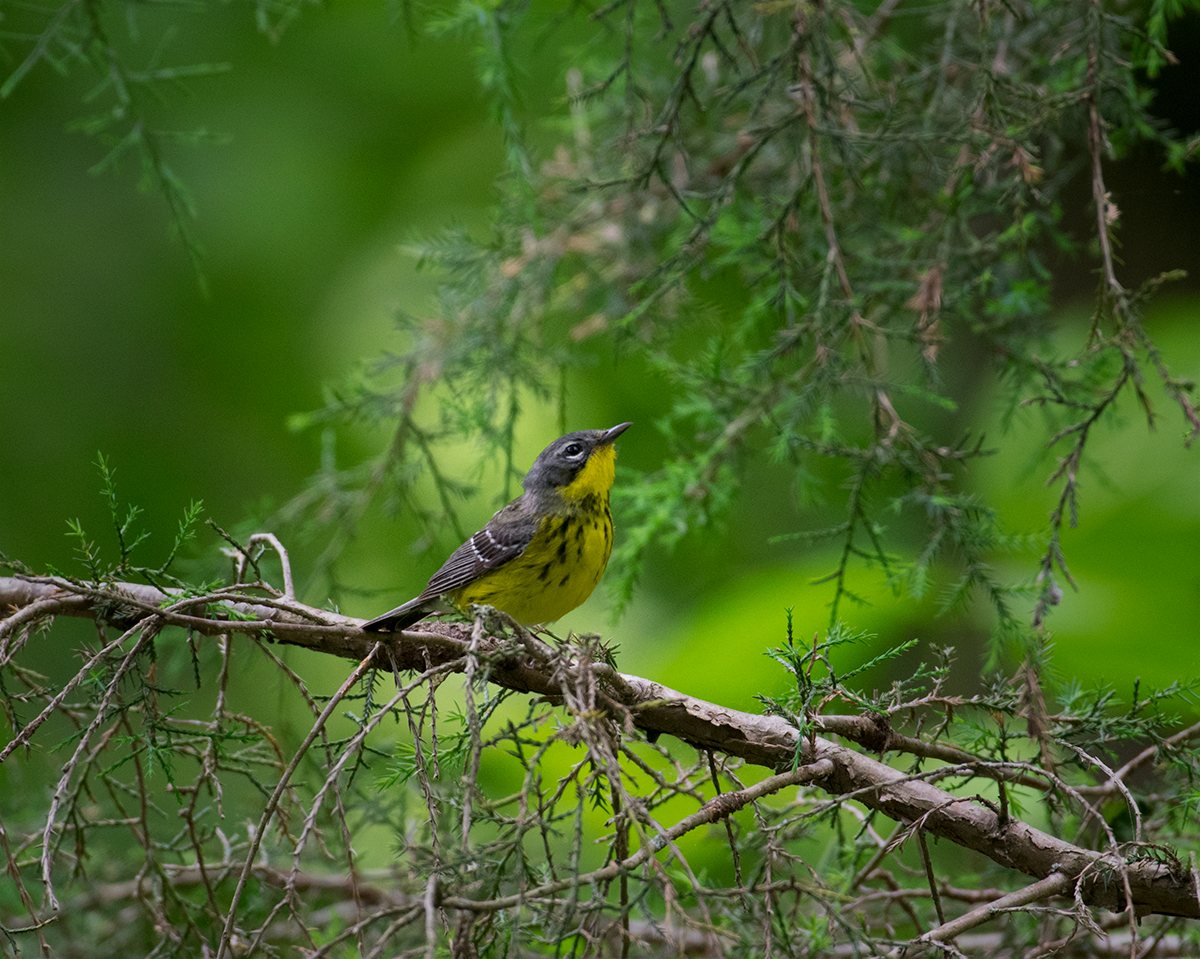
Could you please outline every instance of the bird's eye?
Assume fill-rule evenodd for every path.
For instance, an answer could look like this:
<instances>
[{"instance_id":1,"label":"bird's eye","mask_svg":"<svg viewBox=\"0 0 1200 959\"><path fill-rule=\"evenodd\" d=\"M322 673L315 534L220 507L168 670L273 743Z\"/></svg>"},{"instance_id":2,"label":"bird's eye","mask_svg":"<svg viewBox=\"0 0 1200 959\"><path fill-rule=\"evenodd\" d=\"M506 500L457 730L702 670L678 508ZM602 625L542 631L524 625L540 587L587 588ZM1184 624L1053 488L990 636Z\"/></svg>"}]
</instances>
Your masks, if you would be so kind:
<instances>
[{"instance_id":1,"label":"bird's eye","mask_svg":"<svg viewBox=\"0 0 1200 959\"><path fill-rule=\"evenodd\" d=\"M578 443L570 443L564 450L565 455L572 458L579 456L583 451L583 446Z\"/></svg>"}]
</instances>

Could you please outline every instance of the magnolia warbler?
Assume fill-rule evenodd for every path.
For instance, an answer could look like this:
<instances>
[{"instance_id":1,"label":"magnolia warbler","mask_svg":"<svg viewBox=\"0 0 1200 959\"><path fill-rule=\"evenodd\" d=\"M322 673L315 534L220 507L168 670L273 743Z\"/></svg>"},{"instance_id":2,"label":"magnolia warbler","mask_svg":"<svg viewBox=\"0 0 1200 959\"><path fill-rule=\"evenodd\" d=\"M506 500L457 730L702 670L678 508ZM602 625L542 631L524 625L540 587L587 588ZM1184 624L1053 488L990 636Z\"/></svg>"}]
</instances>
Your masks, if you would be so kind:
<instances>
[{"instance_id":1,"label":"magnolia warbler","mask_svg":"<svg viewBox=\"0 0 1200 959\"><path fill-rule=\"evenodd\" d=\"M615 459L614 441L632 424L627 422L608 429L572 432L554 441L539 455L523 482L525 492L496 513L483 528L455 550L417 597L363 625L363 630L385 632L400 631L434 612L448 610L447 601L461 608L475 603L491 605L527 625L554 621L586 601L600 580L613 548L613 523L609 505Z\"/></svg>"}]
</instances>

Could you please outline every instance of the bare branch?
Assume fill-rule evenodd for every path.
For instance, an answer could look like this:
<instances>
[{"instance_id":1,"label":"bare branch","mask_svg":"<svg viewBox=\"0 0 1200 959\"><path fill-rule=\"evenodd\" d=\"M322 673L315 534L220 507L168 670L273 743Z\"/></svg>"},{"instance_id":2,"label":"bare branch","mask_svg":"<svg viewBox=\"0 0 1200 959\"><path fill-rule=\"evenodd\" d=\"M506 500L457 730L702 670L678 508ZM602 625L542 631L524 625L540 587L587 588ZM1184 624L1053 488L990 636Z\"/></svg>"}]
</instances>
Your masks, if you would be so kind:
<instances>
[{"instance_id":1,"label":"bare branch","mask_svg":"<svg viewBox=\"0 0 1200 959\"><path fill-rule=\"evenodd\" d=\"M1066 893L1072 887L1073 881L1063 874L1055 872L1023 889L999 898L994 901L978 907L951 921L941 925L918 938L917 944L947 943L967 931L1008 911ZM905 953L898 951L896 957Z\"/></svg>"},{"instance_id":2,"label":"bare branch","mask_svg":"<svg viewBox=\"0 0 1200 959\"><path fill-rule=\"evenodd\" d=\"M714 750L776 771L800 762L807 778L831 794L852 799L899 822L920 824L928 832L980 853L1002 865L1042 880L1056 873L1077 884L1083 903L1115 910L1127 908L1122 888L1126 879L1137 913L1200 917L1190 873L1154 859L1127 861L1114 852L1102 853L1069 843L1011 817L1003 822L991 806L941 790L927 780L974 773L971 763L910 775L819 736L806 736L781 717L750 714L700 700L640 677L623 674L606 683L597 672L609 698L628 711L633 724L647 733L670 734L701 749ZM104 617L107 622L133 623L149 615L206 633L233 632L272 636L278 641L361 661L354 677L364 672L376 647L377 636L363 633L351 618L307 607L239 604L220 605L220 597L189 598L186 602L210 610L211 618L174 613L156 607L172 597L151 588L118 584L108 589L58 579L0 578L0 606L7 608L51 601L57 614ZM478 638L476 655L492 684L557 700L563 696L562 680L547 663L531 658L522 642L485 635ZM430 622L423 630L400 633L386 641L389 656L399 669L423 671L443 664L464 671L472 650L471 626ZM685 818L664 835L718 818L711 802L695 822ZM223 609L266 616L257 620L223 619ZM459 897L441 902L442 907L472 908L473 902ZM615 876L630 864L613 863L595 877ZM575 878L544 886L544 894L571 887ZM490 901L499 910L524 900L519 896ZM735 803L745 791L720 795L721 804Z\"/></svg>"}]
</instances>

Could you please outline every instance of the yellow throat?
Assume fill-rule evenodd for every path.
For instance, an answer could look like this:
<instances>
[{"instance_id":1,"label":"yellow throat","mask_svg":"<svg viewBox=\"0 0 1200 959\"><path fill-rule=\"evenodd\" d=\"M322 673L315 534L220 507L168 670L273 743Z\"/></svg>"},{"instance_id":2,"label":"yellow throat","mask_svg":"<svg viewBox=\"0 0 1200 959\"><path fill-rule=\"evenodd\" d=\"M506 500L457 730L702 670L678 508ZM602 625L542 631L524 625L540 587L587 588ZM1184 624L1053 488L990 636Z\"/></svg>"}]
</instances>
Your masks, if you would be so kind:
<instances>
[{"instance_id":1,"label":"yellow throat","mask_svg":"<svg viewBox=\"0 0 1200 959\"><path fill-rule=\"evenodd\" d=\"M560 488L558 492L566 500L575 503L594 496L605 500L614 482L615 472L615 448L611 443L595 449L584 466L568 486Z\"/></svg>"},{"instance_id":2,"label":"yellow throat","mask_svg":"<svg viewBox=\"0 0 1200 959\"><path fill-rule=\"evenodd\" d=\"M562 508L549 510L543 517L537 533L521 555L454 593L456 604L485 603L506 611L520 622L530 624L554 621L586 601L600 580L612 550L613 529L608 496L614 480L615 450L611 444L596 448L572 482L556 489Z\"/></svg>"}]
</instances>

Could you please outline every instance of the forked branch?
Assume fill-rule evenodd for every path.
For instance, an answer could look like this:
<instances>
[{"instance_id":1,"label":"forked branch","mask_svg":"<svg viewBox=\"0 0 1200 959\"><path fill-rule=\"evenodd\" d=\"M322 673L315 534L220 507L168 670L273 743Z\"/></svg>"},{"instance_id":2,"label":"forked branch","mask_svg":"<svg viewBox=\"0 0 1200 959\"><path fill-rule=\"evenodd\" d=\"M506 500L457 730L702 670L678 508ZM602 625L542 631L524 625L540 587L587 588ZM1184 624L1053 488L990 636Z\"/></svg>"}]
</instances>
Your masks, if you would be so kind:
<instances>
[{"instance_id":1,"label":"forked branch","mask_svg":"<svg viewBox=\"0 0 1200 959\"><path fill-rule=\"evenodd\" d=\"M870 809L980 853L999 864L1041 880L1056 876L1056 883L1070 883L1083 903L1119 911L1129 908L1124 889L1128 888L1134 912L1200 918L1200 909L1191 873L1161 858L1130 858L1114 846L1102 853L1067 842L1012 817L1001 818L1000 810L978 796L957 796L933 785L938 780L978 778L1037 781L1082 805L1085 797L1053 776L1025 763L993 763L956 752L954 764L908 774L810 731L805 733L779 716L749 714L691 697L641 677L616 673L600 664L547 663L536 644L487 634L473 638L470 625L430 623L387 639L375 653L379 669L421 672L441 666L460 670L474 662L477 675L502 688L562 700L563 670L588 669L598 689L597 699L626 721L651 735L669 734L696 747L726 754L777 772L803 766L804 777L843 802L849 798ZM0 577L0 607L10 612L0 623L0 660L6 660L30 638L31 621L21 611L36 607L39 622L52 615L85 616L119 628L181 626L202 634L243 633L363 662L373 655L379 636L361 632L356 619L290 602L259 602L252 597L231 592L184 598L136 584L91 585L55 577ZM879 748L901 751L921 741L893 735ZM853 733L853 724L830 716L829 730ZM480 902L481 909L504 906ZM456 898L454 908L470 908ZM701 811L711 820L713 809Z\"/></svg>"}]
</instances>

